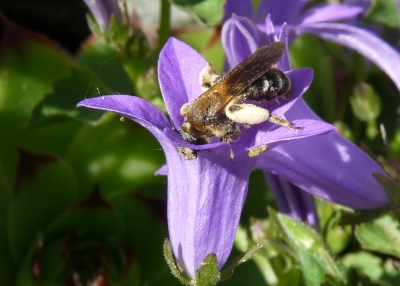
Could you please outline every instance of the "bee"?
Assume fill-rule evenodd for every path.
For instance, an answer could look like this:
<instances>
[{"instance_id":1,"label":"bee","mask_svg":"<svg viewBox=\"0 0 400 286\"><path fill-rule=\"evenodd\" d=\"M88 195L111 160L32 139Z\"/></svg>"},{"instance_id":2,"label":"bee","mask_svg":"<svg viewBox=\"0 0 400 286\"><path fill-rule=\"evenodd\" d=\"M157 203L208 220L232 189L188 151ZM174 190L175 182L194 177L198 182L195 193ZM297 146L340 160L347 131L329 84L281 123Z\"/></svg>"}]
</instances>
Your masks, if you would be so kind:
<instances>
[{"instance_id":1,"label":"bee","mask_svg":"<svg viewBox=\"0 0 400 286\"><path fill-rule=\"evenodd\" d=\"M241 127L246 127L268 121L294 129L302 129L302 127L295 127L290 122L283 118L270 113L267 109L247 102L273 101L288 98L291 92L291 81L285 73L274 67L283 54L285 45L281 42L275 42L260 48L226 74L222 75L210 64L201 71L200 82L203 92L197 99L182 106L180 112L184 119L179 132L186 141L195 144L204 144L209 143L211 138L215 136L224 142L233 142L239 140Z\"/></svg>"}]
</instances>

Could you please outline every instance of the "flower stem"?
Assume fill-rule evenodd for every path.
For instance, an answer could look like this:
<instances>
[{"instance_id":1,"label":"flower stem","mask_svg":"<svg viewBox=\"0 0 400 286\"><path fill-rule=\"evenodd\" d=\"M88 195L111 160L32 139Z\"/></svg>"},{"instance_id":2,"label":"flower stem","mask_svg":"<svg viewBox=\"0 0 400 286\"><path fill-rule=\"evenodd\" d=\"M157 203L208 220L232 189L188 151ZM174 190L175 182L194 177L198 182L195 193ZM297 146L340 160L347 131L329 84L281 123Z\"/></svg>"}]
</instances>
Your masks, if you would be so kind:
<instances>
[{"instance_id":1,"label":"flower stem","mask_svg":"<svg viewBox=\"0 0 400 286\"><path fill-rule=\"evenodd\" d=\"M161 1L160 22L158 34L159 34L158 49L160 51L167 41L170 35L170 8L171 8L169 0L161 0Z\"/></svg>"}]
</instances>

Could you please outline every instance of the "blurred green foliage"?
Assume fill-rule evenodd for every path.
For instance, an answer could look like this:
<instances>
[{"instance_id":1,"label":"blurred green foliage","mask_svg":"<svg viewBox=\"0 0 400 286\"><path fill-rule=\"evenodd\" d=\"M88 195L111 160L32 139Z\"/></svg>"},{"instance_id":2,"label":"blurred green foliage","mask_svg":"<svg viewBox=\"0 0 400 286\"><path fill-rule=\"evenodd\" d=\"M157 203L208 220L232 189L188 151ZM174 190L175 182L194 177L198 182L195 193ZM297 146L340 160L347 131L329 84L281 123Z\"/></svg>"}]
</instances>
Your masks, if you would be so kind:
<instances>
[{"instance_id":1,"label":"blurred green foliage","mask_svg":"<svg viewBox=\"0 0 400 286\"><path fill-rule=\"evenodd\" d=\"M132 71L141 52L126 53L120 57L121 50L92 37L86 40L75 55L68 54L51 40L2 18L0 56L0 285L87 285L96 277L98 285L180 285L179 281L172 276L162 255L162 244L168 235L166 220L166 177L153 175L166 161L157 141L142 127L128 120L124 121L112 114L89 109L78 109L75 104L82 99L114 93L129 94L137 92L163 108L156 80L156 49L143 36L131 38L137 49L153 49L141 63L140 74L135 74L136 82L132 83ZM400 250L398 221L390 215L356 226L343 226L338 224L351 210L317 199L321 225L318 231L273 211L276 205L261 172L255 170L250 179L250 188L230 261L258 243L265 245L251 261L235 269L235 275L222 285L351 285L400 285ZM338 130L357 144L364 140L388 170L392 168L388 162L377 128L381 122L385 125L396 158L400 157L399 92L385 75L359 55L336 45L306 35L296 39L290 50L292 68L313 67L315 75L313 84L305 96L308 103L320 117L339 126ZM175 1L174 3L208 25L170 31L200 52L221 71L224 65L224 58L219 36L224 1ZM368 24L381 24L382 36L398 34L399 20L395 1L375 0L364 21ZM398 38L385 37L388 42L399 43Z\"/></svg>"}]
</instances>

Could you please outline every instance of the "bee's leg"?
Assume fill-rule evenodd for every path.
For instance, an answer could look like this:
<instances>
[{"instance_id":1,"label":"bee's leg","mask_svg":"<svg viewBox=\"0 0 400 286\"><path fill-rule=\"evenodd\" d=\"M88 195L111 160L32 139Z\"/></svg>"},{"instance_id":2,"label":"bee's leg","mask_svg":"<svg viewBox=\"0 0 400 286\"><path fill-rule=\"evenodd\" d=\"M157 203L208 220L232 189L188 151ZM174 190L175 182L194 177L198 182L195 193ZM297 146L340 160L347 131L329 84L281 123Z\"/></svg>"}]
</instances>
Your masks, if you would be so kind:
<instances>
[{"instance_id":1,"label":"bee's leg","mask_svg":"<svg viewBox=\"0 0 400 286\"><path fill-rule=\"evenodd\" d=\"M233 103L228 105L225 109L225 113L228 118L237 123L248 125L252 125L261 123L267 121L267 120L273 123L293 129L300 130L304 127L296 127L290 122L284 118L271 113L267 109L251 104L235 104Z\"/></svg>"},{"instance_id":2,"label":"bee's leg","mask_svg":"<svg viewBox=\"0 0 400 286\"><path fill-rule=\"evenodd\" d=\"M184 140L190 143L198 145L209 143L209 137L201 133L197 130L191 126L189 122L185 121L181 126L181 129L178 131Z\"/></svg>"},{"instance_id":3,"label":"bee's leg","mask_svg":"<svg viewBox=\"0 0 400 286\"><path fill-rule=\"evenodd\" d=\"M199 81L203 91L204 92L213 86L217 81L221 75L213 66L212 63L208 63L208 65L201 71Z\"/></svg>"},{"instance_id":4,"label":"bee's leg","mask_svg":"<svg viewBox=\"0 0 400 286\"><path fill-rule=\"evenodd\" d=\"M297 127L291 124L291 122L290 122L284 118L276 115L274 114L270 114L270 116L268 120L269 121L276 124L287 127L292 129L301 130L305 127Z\"/></svg>"},{"instance_id":5,"label":"bee's leg","mask_svg":"<svg viewBox=\"0 0 400 286\"><path fill-rule=\"evenodd\" d=\"M240 129L237 125L233 123L231 130L227 133L221 138L221 141L224 142L230 143L239 140L240 136Z\"/></svg>"},{"instance_id":6,"label":"bee's leg","mask_svg":"<svg viewBox=\"0 0 400 286\"><path fill-rule=\"evenodd\" d=\"M185 147L177 147L177 150L180 155L182 155L185 160L192 160L197 159L197 150L193 150L189 148Z\"/></svg>"},{"instance_id":7,"label":"bee's leg","mask_svg":"<svg viewBox=\"0 0 400 286\"><path fill-rule=\"evenodd\" d=\"M237 123L252 125L261 123L268 120L270 118L270 114L268 110L252 104L229 104L225 109L225 113L228 118Z\"/></svg>"},{"instance_id":8,"label":"bee's leg","mask_svg":"<svg viewBox=\"0 0 400 286\"><path fill-rule=\"evenodd\" d=\"M249 149L248 156L251 158L258 156L268 151L268 146L267 144L263 144L256 147L252 147L254 148Z\"/></svg>"}]
</instances>

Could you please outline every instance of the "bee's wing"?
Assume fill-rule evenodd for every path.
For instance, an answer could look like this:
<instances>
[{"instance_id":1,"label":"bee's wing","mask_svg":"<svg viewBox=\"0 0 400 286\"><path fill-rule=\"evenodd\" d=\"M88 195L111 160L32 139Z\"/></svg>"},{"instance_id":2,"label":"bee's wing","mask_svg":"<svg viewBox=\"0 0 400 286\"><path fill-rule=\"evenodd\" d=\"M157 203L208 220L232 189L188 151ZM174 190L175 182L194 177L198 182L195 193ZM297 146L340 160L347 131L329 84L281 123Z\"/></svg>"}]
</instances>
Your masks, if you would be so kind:
<instances>
[{"instance_id":1,"label":"bee's wing","mask_svg":"<svg viewBox=\"0 0 400 286\"><path fill-rule=\"evenodd\" d=\"M239 94L246 88L256 80L266 73L270 69L279 61L284 51L284 43L280 42L274 42L274 43L264 46L255 51L252 55L247 58L222 77L220 82L224 82L224 85L227 90L223 91L231 96L235 96Z\"/></svg>"},{"instance_id":2,"label":"bee's wing","mask_svg":"<svg viewBox=\"0 0 400 286\"><path fill-rule=\"evenodd\" d=\"M275 42L260 48L226 74L220 77L214 85L203 93L200 97L212 98L210 105L216 112L222 109L234 97L242 93L246 88L272 68L281 57L284 50L284 43L280 42ZM219 95L216 98L215 95Z\"/></svg>"}]
</instances>

